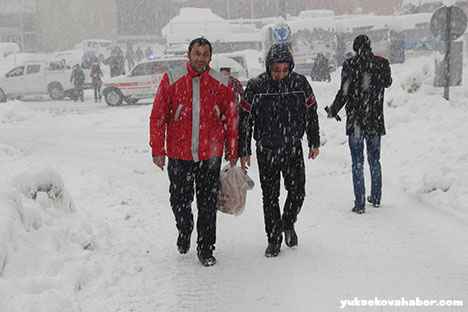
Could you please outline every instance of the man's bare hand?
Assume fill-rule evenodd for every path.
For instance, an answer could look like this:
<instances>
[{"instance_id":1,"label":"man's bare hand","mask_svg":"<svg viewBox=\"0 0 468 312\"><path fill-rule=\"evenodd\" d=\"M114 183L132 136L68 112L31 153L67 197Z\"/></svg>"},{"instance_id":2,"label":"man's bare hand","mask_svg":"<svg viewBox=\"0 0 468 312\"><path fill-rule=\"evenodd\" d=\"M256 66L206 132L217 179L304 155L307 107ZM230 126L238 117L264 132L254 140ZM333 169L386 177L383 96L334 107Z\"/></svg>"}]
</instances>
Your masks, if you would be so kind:
<instances>
[{"instance_id":1,"label":"man's bare hand","mask_svg":"<svg viewBox=\"0 0 468 312\"><path fill-rule=\"evenodd\" d=\"M157 166L163 171L164 171L165 161L165 155L157 155L153 156L153 163Z\"/></svg>"},{"instance_id":2,"label":"man's bare hand","mask_svg":"<svg viewBox=\"0 0 468 312\"><path fill-rule=\"evenodd\" d=\"M237 164L238 158L238 157L234 158L231 158L227 159L230 163L231 167L233 167Z\"/></svg>"},{"instance_id":3,"label":"man's bare hand","mask_svg":"<svg viewBox=\"0 0 468 312\"><path fill-rule=\"evenodd\" d=\"M319 154L320 153L319 148L311 148L313 147L309 148L309 152L308 159L315 159Z\"/></svg>"},{"instance_id":4,"label":"man's bare hand","mask_svg":"<svg viewBox=\"0 0 468 312\"><path fill-rule=\"evenodd\" d=\"M242 157L241 158L240 163L241 161L241 167L244 173L247 174L248 165L249 167L250 165L250 155Z\"/></svg>"}]
</instances>

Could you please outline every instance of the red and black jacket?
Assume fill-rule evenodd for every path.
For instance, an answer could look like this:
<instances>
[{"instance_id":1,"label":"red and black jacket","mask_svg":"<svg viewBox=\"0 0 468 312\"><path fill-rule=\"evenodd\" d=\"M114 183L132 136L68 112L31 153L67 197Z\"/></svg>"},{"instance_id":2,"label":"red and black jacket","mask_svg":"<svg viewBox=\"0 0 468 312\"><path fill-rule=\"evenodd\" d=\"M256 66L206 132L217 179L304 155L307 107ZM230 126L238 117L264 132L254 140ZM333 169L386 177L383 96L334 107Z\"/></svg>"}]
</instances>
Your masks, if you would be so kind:
<instances>
[{"instance_id":1,"label":"red and black jacket","mask_svg":"<svg viewBox=\"0 0 468 312\"><path fill-rule=\"evenodd\" d=\"M236 158L238 154L238 113L229 81L225 76L209 67L205 72L201 73L194 71L189 63L184 67L172 70L165 74L159 86L154 102L150 120L150 145L152 149L152 155L166 155L171 158L196 161L200 161L216 157L222 157L224 148L226 145L226 158Z\"/></svg>"}]
</instances>

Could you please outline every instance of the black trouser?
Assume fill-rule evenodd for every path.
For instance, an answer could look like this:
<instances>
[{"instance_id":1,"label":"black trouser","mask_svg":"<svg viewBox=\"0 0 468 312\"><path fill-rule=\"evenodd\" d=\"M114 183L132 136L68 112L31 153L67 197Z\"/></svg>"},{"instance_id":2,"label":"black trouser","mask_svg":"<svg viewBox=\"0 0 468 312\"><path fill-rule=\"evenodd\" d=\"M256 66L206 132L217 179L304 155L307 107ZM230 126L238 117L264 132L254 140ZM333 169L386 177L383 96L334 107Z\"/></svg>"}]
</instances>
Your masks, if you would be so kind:
<instances>
[{"instance_id":1,"label":"black trouser","mask_svg":"<svg viewBox=\"0 0 468 312\"><path fill-rule=\"evenodd\" d=\"M169 159L168 166L168 173L170 181L170 203L175 217L177 229L184 235L191 235L194 226L191 204L193 200L195 184L197 206L198 210L197 229L198 239L197 237L198 250L214 250L214 246L216 239L216 204L218 193L221 158L218 157L198 162L175 159Z\"/></svg>"},{"instance_id":2,"label":"black trouser","mask_svg":"<svg viewBox=\"0 0 468 312\"><path fill-rule=\"evenodd\" d=\"M78 98L82 101L84 101L84 87L81 85L75 85L73 91L73 99L75 102L79 99Z\"/></svg>"},{"instance_id":3,"label":"black trouser","mask_svg":"<svg viewBox=\"0 0 468 312\"><path fill-rule=\"evenodd\" d=\"M102 81L99 80L94 83L93 82L94 96L96 102L99 98L99 102L101 99L101 93Z\"/></svg>"},{"instance_id":4,"label":"black trouser","mask_svg":"<svg viewBox=\"0 0 468 312\"><path fill-rule=\"evenodd\" d=\"M305 168L303 156L302 146L298 145L290 150L281 152L271 151L257 147L257 156L263 199L263 204L265 228L269 242L281 242L283 229L292 228L301 209L305 196ZM279 203L281 174L283 175L287 196L282 215L281 214Z\"/></svg>"}]
</instances>

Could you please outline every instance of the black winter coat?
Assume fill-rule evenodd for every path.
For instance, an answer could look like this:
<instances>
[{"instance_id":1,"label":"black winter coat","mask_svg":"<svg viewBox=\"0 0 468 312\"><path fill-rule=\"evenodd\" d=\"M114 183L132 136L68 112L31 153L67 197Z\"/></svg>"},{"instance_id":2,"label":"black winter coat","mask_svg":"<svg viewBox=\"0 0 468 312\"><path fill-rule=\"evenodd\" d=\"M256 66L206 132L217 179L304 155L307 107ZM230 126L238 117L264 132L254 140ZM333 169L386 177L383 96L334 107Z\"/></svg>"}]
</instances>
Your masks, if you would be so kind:
<instances>
[{"instance_id":1,"label":"black winter coat","mask_svg":"<svg viewBox=\"0 0 468 312\"><path fill-rule=\"evenodd\" d=\"M239 111L239 157L251 155L251 140L253 127L253 136L259 146L268 149L277 151L288 150L300 143L305 131L307 135L309 147L319 147L320 143L318 118L316 110L317 106L312 88L305 77L292 71L286 78L280 81L273 80L269 73L264 73L248 82L241 103Z\"/></svg>"},{"instance_id":2,"label":"black winter coat","mask_svg":"<svg viewBox=\"0 0 468 312\"><path fill-rule=\"evenodd\" d=\"M354 136L378 136L385 135L384 114L383 110L384 90L392 84L391 72L388 60L382 57L376 56L369 49L348 59L343 63L341 87L337 94L333 103L330 107L330 117L335 117L344 105L345 106L347 118L346 129L346 134Z\"/></svg>"},{"instance_id":3,"label":"black winter coat","mask_svg":"<svg viewBox=\"0 0 468 312\"><path fill-rule=\"evenodd\" d=\"M74 83L74 87L77 88L83 87L85 79L84 71L80 68L79 68L72 70L70 81Z\"/></svg>"}]
</instances>

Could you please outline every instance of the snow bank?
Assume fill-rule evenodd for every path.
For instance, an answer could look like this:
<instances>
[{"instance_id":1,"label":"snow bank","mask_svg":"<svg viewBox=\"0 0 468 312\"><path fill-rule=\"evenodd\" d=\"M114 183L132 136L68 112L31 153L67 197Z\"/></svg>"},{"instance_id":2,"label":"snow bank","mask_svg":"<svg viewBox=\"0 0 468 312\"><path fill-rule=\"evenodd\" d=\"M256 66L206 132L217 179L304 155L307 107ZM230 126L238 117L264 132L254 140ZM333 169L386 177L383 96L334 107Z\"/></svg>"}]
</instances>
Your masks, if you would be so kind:
<instances>
[{"instance_id":1,"label":"snow bank","mask_svg":"<svg viewBox=\"0 0 468 312\"><path fill-rule=\"evenodd\" d=\"M54 207L58 210L69 213L77 210L70 195L64 187L64 182L58 173L52 169L45 169L45 170L34 172L29 172L19 175L14 179L13 184L23 195L36 201L43 208L47 210L50 207Z\"/></svg>"},{"instance_id":2,"label":"snow bank","mask_svg":"<svg viewBox=\"0 0 468 312\"><path fill-rule=\"evenodd\" d=\"M75 213L76 207L69 193L65 188L63 179L55 169L30 170L9 179L5 179L5 171L0 167L0 229L0 300L2 308L9 306L12 311L79 311L73 295L78 293L84 284L103 271L99 263L90 264L90 256L102 246L102 240L109 236L108 228L105 224L95 225L87 215ZM14 298L22 298L21 303Z\"/></svg>"},{"instance_id":3,"label":"snow bank","mask_svg":"<svg viewBox=\"0 0 468 312\"><path fill-rule=\"evenodd\" d=\"M0 103L0 123L9 123L17 121L23 121L29 119L35 114L33 110L28 107L21 101L13 100L15 101L9 101L5 103Z\"/></svg>"},{"instance_id":4,"label":"snow bank","mask_svg":"<svg viewBox=\"0 0 468 312\"><path fill-rule=\"evenodd\" d=\"M15 177L11 186L8 186L4 181L1 187L2 191L0 194L0 276L3 271L8 259L17 248L17 242L19 233L24 231L28 232L32 229L37 230L42 226L42 219L39 206L47 213L49 207L54 207L58 210L69 213L76 210L76 209L69 193L65 190L63 181L59 174L53 169L46 169L38 172L28 172Z\"/></svg>"},{"instance_id":5,"label":"snow bank","mask_svg":"<svg viewBox=\"0 0 468 312\"><path fill-rule=\"evenodd\" d=\"M410 59L405 65L395 65L391 68L394 73L394 82L386 96L386 119L388 135L384 138L383 157L386 167L392 168L392 172L387 174L391 179L392 183L401 188L403 193L411 194L427 206L445 210L463 219L468 221L468 157L467 139L468 127L466 120L468 113L468 106L465 102L459 103L459 99L466 97L465 87L451 87L451 101L447 101L442 97L443 89L433 87L434 74L433 69L434 60L432 56L415 60Z\"/></svg>"}]
</instances>

